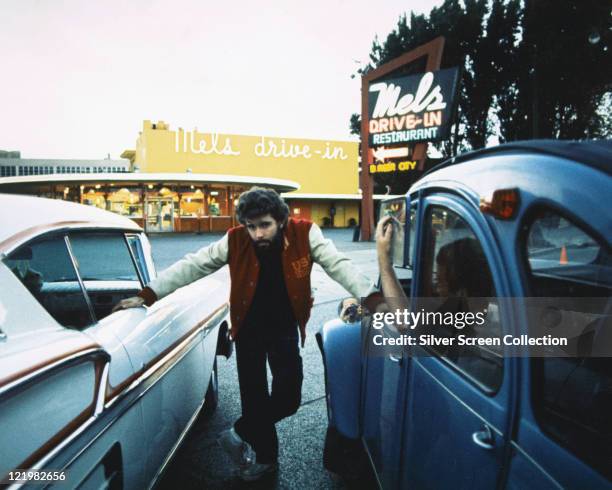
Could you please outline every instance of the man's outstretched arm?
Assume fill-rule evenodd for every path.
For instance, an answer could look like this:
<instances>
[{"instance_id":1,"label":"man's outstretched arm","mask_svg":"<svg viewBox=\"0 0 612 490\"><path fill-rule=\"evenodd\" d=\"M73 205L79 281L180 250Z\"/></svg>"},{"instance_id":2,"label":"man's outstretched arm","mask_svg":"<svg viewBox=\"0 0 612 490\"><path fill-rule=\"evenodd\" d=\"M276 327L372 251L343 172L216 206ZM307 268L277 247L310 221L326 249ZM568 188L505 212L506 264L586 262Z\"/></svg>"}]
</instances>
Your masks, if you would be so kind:
<instances>
[{"instance_id":1,"label":"man's outstretched arm","mask_svg":"<svg viewBox=\"0 0 612 490\"><path fill-rule=\"evenodd\" d=\"M120 301L112 311L144 305L150 305L179 288L185 286L214 272L227 263L228 259L228 236L226 233L221 239L198 251L187 255L162 272L134 297Z\"/></svg>"}]
</instances>

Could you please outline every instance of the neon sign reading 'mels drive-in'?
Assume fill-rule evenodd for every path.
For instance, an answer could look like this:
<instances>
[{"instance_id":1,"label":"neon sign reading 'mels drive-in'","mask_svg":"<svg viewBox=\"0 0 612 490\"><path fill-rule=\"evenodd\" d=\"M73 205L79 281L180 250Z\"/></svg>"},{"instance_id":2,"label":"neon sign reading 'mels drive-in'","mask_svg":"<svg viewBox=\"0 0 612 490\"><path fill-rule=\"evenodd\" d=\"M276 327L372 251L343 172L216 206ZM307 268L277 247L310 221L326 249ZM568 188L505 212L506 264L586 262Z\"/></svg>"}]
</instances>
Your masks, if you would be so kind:
<instances>
[{"instance_id":1,"label":"neon sign reading 'mels drive-in'","mask_svg":"<svg viewBox=\"0 0 612 490\"><path fill-rule=\"evenodd\" d=\"M452 68L434 72L386 80L369 85L369 117L369 145L373 146L424 141L434 141L444 139L448 136L457 85L458 69Z\"/></svg>"}]
</instances>

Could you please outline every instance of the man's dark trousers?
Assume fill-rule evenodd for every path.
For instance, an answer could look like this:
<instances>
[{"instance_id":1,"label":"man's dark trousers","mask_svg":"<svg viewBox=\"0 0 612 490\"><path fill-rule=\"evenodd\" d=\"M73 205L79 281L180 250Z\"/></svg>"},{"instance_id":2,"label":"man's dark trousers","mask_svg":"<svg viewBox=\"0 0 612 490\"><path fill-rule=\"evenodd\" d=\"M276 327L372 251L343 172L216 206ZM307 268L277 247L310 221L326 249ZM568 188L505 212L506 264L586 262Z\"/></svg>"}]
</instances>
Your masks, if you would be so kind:
<instances>
[{"instance_id":1,"label":"man's dark trousers","mask_svg":"<svg viewBox=\"0 0 612 490\"><path fill-rule=\"evenodd\" d=\"M278 457L278 442L275 423L295 413L300 406L303 375L302 360L299 353L297 325L274 328L269 325L249 324L243 326L236 340L237 363L242 409L242 415L236 422L234 427L239 436L251 445L256 453L258 463L275 463ZM268 361L272 375L272 391L268 391L266 360Z\"/></svg>"}]
</instances>

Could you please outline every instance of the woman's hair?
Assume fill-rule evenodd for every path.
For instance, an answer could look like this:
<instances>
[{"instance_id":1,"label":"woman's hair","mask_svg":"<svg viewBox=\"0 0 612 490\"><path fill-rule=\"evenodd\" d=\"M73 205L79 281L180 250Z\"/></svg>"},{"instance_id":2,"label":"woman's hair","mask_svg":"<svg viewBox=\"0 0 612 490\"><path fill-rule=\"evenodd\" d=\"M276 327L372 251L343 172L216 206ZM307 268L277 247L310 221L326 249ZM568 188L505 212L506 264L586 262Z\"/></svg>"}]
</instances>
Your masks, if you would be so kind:
<instances>
[{"instance_id":1,"label":"woman's hair","mask_svg":"<svg viewBox=\"0 0 612 490\"><path fill-rule=\"evenodd\" d=\"M494 295L494 288L488 265L480 244L475 238L466 237L447 244L441 247L436 257L438 268L444 267L446 271L449 290L452 294L456 294L461 289L466 290L467 294L474 297L488 297Z\"/></svg>"},{"instance_id":2,"label":"woman's hair","mask_svg":"<svg viewBox=\"0 0 612 490\"><path fill-rule=\"evenodd\" d=\"M270 214L278 223L285 223L289 214L289 209L287 205L275 190L259 187L253 187L240 195L236 209L236 215L239 222L244 225L247 219L251 220L267 214Z\"/></svg>"}]
</instances>

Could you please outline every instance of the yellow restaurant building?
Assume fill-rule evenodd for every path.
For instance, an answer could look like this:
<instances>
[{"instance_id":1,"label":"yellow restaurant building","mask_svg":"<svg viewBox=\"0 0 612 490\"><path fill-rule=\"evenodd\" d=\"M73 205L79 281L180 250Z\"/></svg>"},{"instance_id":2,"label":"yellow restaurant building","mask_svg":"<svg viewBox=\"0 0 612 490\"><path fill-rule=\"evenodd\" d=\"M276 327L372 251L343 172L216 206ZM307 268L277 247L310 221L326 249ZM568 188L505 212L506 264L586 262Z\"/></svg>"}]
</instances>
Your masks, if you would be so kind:
<instances>
[{"instance_id":1,"label":"yellow restaurant building","mask_svg":"<svg viewBox=\"0 0 612 490\"><path fill-rule=\"evenodd\" d=\"M153 122L145 120L134 149L125 150L120 157L129 164L129 172L14 176L0 178L0 192L13 192L67 199L104 208L129 217L151 231L193 232L198 231L223 231L235 224L234 207L239 194L254 184L275 188L284 196L293 217L310 219L322 226L346 227L356 225L359 220L360 195L358 182L359 166L357 142L296 139L291 138L203 133L196 130L172 129L163 121Z\"/></svg>"}]
</instances>

